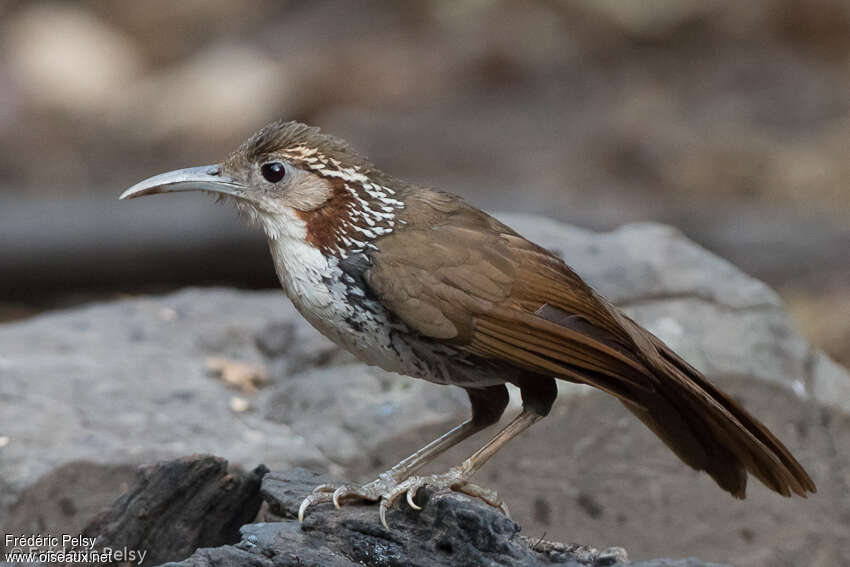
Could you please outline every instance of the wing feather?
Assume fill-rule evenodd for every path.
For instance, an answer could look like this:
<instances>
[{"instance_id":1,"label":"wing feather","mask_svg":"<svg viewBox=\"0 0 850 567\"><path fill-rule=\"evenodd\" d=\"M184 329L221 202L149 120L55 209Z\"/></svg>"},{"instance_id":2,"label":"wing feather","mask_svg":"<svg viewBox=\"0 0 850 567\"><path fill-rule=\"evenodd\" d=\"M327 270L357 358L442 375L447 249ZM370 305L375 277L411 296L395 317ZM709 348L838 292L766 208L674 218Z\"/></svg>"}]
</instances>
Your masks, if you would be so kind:
<instances>
[{"instance_id":1,"label":"wing feather","mask_svg":"<svg viewBox=\"0 0 850 567\"><path fill-rule=\"evenodd\" d=\"M487 215L441 193L425 191L409 200L410 219L401 237L397 232L379 240L379 250L371 254L371 267L363 274L366 282L385 305L414 330L427 337L450 342L478 356L495 359L538 374L590 385L617 397L688 465L709 473L721 487L738 497L744 497L747 470L780 494L815 492L815 486L804 469L771 432L664 344L599 295L558 258Z\"/></svg>"}]
</instances>

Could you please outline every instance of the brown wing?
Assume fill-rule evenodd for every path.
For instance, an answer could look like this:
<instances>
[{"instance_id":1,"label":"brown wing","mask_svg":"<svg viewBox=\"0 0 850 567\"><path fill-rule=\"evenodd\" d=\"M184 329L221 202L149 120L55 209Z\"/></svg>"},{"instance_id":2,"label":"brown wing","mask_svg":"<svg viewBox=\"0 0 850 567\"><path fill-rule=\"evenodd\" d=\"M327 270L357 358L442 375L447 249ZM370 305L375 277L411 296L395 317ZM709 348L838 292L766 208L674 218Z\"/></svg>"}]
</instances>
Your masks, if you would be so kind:
<instances>
[{"instance_id":1,"label":"brown wing","mask_svg":"<svg viewBox=\"0 0 850 567\"><path fill-rule=\"evenodd\" d=\"M668 445L686 464L709 473L721 487L740 498L745 494L747 470L780 494L815 492L815 485L789 451L759 422L669 349L666 345L597 294L558 258L528 241L494 219L450 195L427 191L408 199L408 224L403 232L383 237L364 278L380 299L401 319L423 335L451 342L479 356L494 358L545 375L590 385L614 395Z\"/></svg>"}]
</instances>

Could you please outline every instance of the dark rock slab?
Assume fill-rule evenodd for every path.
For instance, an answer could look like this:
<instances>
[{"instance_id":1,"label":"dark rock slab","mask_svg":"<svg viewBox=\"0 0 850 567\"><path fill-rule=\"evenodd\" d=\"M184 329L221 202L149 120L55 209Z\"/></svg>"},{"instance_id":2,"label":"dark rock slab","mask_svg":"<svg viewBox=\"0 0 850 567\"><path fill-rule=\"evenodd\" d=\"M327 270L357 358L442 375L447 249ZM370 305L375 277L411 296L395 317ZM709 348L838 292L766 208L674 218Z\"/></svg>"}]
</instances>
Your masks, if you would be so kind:
<instances>
[{"instance_id":1,"label":"dark rock slab","mask_svg":"<svg viewBox=\"0 0 850 567\"><path fill-rule=\"evenodd\" d=\"M255 566L270 567L301 567L309 565L341 567L365 566L374 567L465 567L534 566L558 565L574 567L603 567L629 564L624 550L616 547L601 551L588 546L531 540L521 535L519 525L483 503L459 494L422 490L416 497L422 511L415 511L402 501L388 513L389 531L380 524L376 506L351 504L337 510L329 503L309 509L303 525L295 519L300 501L324 478L303 469L266 474L262 483L262 495L268 505L267 517L278 521L254 523L242 527L242 539L238 544L199 550L187 559L169 567ZM695 559L679 560L655 560L632 564L642 567L707 567L711 565Z\"/></svg>"},{"instance_id":2,"label":"dark rock slab","mask_svg":"<svg viewBox=\"0 0 850 567\"><path fill-rule=\"evenodd\" d=\"M144 563L151 565L183 559L200 547L217 546L240 541L240 526L254 519L262 503L259 491L261 478L268 471L262 464L249 473L228 473L228 463L223 459L211 456L197 455L143 467L139 471L134 485L109 508L93 519L83 531L84 535L97 538L96 547L148 551Z\"/></svg>"},{"instance_id":3,"label":"dark rock slab","mask_svg":"<svg viewBox=\"0 0 850 567\"><path fill-rule=\"evenodd\" d=\"M132 485L137 473L138 466L105 464L88 461L73 461L57 468L25 489L9 512L2 529L3 534L79 534L96 513L101 511L107 503L112 502ZM7 551L4 538L0 543L0 555Z\"/></svg>"}]
</instances>

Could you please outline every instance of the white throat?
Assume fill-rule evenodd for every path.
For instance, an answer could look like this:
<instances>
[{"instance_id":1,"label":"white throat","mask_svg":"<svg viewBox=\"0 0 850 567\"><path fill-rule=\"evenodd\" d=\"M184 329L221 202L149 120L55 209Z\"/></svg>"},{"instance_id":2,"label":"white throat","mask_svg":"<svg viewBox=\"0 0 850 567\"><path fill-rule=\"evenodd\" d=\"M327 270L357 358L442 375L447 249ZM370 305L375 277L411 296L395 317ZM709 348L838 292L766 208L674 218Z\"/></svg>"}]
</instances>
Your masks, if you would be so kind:
<instances>
[{"instance_id":1,"label":"white throat","mask_svg":"<svg viewBox=\"0 0 850 567\"><path fill-rule=\"evenodd\" d=\"M319 307L325 305L329 299L329 285L341 275L335 257L323 254L320 250L308 242L306 225L291 208L285 207L279 214L272 214L255 211L256 219L266 233L277 274L287 294L300 310L299 299Z\"/></svg>"}]
</instances>

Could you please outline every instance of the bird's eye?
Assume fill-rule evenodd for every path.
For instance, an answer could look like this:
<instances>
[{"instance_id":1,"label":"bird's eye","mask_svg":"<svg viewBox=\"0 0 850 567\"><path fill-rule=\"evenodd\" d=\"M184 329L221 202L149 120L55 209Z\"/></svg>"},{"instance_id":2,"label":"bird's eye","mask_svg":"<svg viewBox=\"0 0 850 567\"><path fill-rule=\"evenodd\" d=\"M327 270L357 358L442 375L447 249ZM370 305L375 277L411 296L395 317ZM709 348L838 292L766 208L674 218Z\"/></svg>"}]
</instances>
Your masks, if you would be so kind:
<instances>
[{"instance_id":1,"label":"bird's eye","mask_svg":"<svg viewBox=\"0 0 850 567\"><path fill-rule=\"evenodd\" d=\"M280 162L272 162L262 165L261 170L262 175L265 180L271 183L276 183L282 180L285 176L286 172L284 164Z\"/></svg>"}]
</instances>

